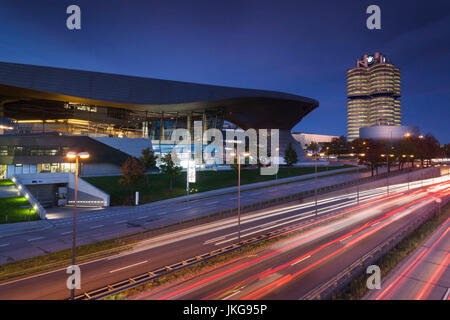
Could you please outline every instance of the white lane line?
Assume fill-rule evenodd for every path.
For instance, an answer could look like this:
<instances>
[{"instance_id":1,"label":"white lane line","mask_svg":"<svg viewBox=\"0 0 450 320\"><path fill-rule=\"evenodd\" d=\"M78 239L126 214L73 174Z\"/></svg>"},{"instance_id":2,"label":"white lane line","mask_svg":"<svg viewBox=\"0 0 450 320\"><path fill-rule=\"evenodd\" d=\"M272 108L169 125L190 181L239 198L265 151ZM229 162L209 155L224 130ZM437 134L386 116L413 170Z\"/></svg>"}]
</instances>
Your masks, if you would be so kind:
<instances>
[{"instance_id":1,"label":"white lane line","mask_svg":"<svg viewBox=\"0 0 450 320\"><path fill-rule=\"evenodd\" d=\"M182 211L188 209L188 207L183 207L185 208L181 208L174 211L176 212Z\"/></svg>"},{"instance_id":2,"label":"white lane line","mask_svg":"<svg viewBox=\"0 0 450 320\"><path fill-rule=\"evenodd\" d=\"M143 261L127 266L117 269L110 271L108 272L112 273L126 269L142 264L149 262L146 260L144 261Z\"/></svg>"},{"instance_id":3,"label":"white lane line","mask_svg":"<svg viewBox=\"0 0 450 320\"><path fill-rule=\"evenodd\" d=\"M450 295L450 288L448 288L442 300L446 300L444 301L448 300L448 299Z\"/></svg>"},{"instance_id":4,"label":"white lane line","mask_svg":"<svg viewBox=\"0 0 450 320\"><path fill-rule=\"evenodd\" d=\"M208 244L213 242L221 240L226 238L227 235L226 235L219 237L208 240L205 241L204 244Z\"/></svg>"},{"instance_id":5,"label":"white lane line","mask_svg":"<svg viewBox=\"0 0 450 320\"><path fill-rule=\"evenodd\" d=\"M0 247L4 247L9 245L9 243L4 243L6 244L0 244Z\"/></svg>"},{"instance_id":6,"label":"white lane line","mask_svg":"<svg viewBox=\"0 0 450 320\"><path fill-rule=\"evenodd\" d=\"M228 296L224 298L223 299L223 300L227 300L233 296L239 293L240 291L241 290L237 291Z\"/></svg>"},{"instance_id":7,"label":"white lane line","mask_svg":"<svg viewBox=\"0 0 450 320\"><path fill-rule=\"evenodd\" d=\"M145 219L149 217L147 216L144 216L136 218L139 220L140 219Z\"/></svg>"},{"instance_id":8,"label":"white lane line","mask_svg":"<svg viewBox=\"0 0 450 320\"><path fill-rule=\"evenodd\" d=\"M123 220L119 221L113 223L115 224L119 224L127 222L126 220Z\"/></svg>"},{"instance_id":9,"label":"white lane line","mask_svg":"<svg viewBox=\"0 0 450 320\"><path fill-rule=\"evenodd\" d=\"M381 223L381 221L378 222L372 225L372 227L373 227Z\"/></svg>"},{"instance_id":10,"label":"white lane line","mask_svg":"<svg viewBox=\"0 0 450 320\"><path fill-rule=\"evenodd\" d=\"M27 241L29 242L38 240L45 239L45 237L38 237L36 238L28 239Z\"/></svg>"},{"instance_id":11,"label":"white lane line","mask_svg":"<svg viewBox=\"0 0 450 320\"><path fill-rule=\"evenodd\" d=\"M219 201L216 201L212 202L206 203L206 205L210 205L219 203Z\"/></svg>"},{"instance_id":12,"label":"white lane line","mask_svg":"<svg viewBox=\"0 0 450 320\"><path fill-rule=\"evenodd\" d=\"M73 233L73 231L68 231L61 233L61 235L65 235Z\"/></svg>"},{"instance_id":13,"label":"white lane line","mask_svg":"<svg viewBox=\"0 0 450 320\"><path fill-rule=\"evenodd\" d=\"M348 236L340 240L342 242L346 240L351 237L353 236L351 235Z\"/></svg>"},{"instance_id":14,"label":"white lane line","mask_svg":"<svg viewBox=\"0 0 450 320\"><path fill-rule=\"evenodd\" d=\"M311 255L309 255L305 257L304 258L297 261L291 264L291 266L293 266L311 257Z\"/></svg>"},{"instance_id":15,"label":"white lane line","mask_svg":"<svg viewBox=\"0 0 450 320\"><path fill-rule=\"evenodd\" d=\"M270 222L259 226L261 228L276 224L277 223L280 221L272 221L274 222Z\"/></svg>"},{"instance_id":16,"label":"white lane line","mask_svg":"<svg viewBox=\"0 0 450 320\"><path fill-rule=\"evenodd\" d=\"M89 228L91 229L95 229L103 227L105 225L96 225L98 226L93 226Z\"/></svg>"}]
</instances>

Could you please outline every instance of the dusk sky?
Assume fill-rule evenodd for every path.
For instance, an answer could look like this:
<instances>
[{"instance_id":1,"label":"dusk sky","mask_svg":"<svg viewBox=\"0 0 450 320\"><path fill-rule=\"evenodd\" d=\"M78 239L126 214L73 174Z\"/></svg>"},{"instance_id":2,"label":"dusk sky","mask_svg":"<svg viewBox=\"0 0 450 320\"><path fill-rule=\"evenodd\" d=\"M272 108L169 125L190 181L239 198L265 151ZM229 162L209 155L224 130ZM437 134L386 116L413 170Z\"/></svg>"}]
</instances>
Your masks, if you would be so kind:
<instances>
[{"instance_id":1,"label":"dusk sky","mask_svg":"<svg viewBox=\"0 0 450 320\"><path fill-rule=\"evenodd\" d=\"M366 53L381 52L397 66L401 68L402 86L402 124L419 126L422 133L433 133L442 144L450 142L450 0L415 1L411 0L309 1L186 0L182 1L120 0L69 0L2 0L0 6L0 61L70 68L192 82L287 92L317 99L321 105L297 125L294 130L303 132L339 135L346 134L346 70L355 66L355 61ZM66 8L72 4L80 5L82 12L82 28L79 32L66 29ZM366 25L366 9L371 3L381 7L381 30L367 30Z\"/></svg>"}]
</instances>

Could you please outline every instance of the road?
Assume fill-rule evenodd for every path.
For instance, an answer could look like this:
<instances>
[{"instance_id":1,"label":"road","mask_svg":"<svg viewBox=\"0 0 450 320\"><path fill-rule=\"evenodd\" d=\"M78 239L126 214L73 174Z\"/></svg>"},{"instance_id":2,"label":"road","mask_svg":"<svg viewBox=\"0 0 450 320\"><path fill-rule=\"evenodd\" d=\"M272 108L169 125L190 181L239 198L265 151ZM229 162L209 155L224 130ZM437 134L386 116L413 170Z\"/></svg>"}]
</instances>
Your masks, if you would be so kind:
<instances>
[{"instance_id":1,"label":"road","mask_svg":"<svg viewBox=\"0 0 450 320\"><path fill-rule=\"evenodd\" d=\"M87 291L166 265L231 244L237 240L237 225L236 218L229 218L166 234L141 242L127 252L118 255L81 264L82 278L82 290ZM373 215L358 214L361 209L375 206L378 203L383 205L387 202L385 187L361 192L360 197L361 202L360 206L355 206L355 193L347 193L319 200L319 215L315 217L314 202L287 204L273 208L253 212L242 216L241 221L242 239L253 237L282 227L295 224L301 227L330 220L337 215L344 217L349 216L354 223L364 223L365 219ZM63 269L0 284L0 299L62 299L68 297L69 292L65 286L67 275ZM392 200L404 194L408 190L407 183L391 186L391 194ZM420 191L421 181L410 185L412 190ZM391 205L396 206L400 202L395 202ZM431 179L425 183L432 183ZM380 213L373 211L375 215Z\"/></svg>"},{"instance_id":2,"label":"road","mask_svg":"<svg viewBox=\"0 0 450 320\"><path fill-rule=\"evenodd\" d=\"M429 239L416 250L413 253L382 281L381 289L370 293L364 298L370 300L450 300L450 217L435 231Z\"/></svg>"},{"instance_id":3,"label":"road","mask_svg":"<svg viewBox=\"0 0 450 320\"><path fill-rule=\"evenodd\" d=\"M135 207L125 208L118 207L80 215L77 220L77 245L83 245L149 230L218 212L237 208L237 194L232 193L206 199L199 199L187 202L176 202L168 204L164 202ZM71 248L72 240L73 220L69 218L56 220L29 222L30 225L45 224L46 228L42 230L37 230L30 232L8 235L7 229L17 228L13 225L0 225L0 264L15 261L65 249ZM241 193L241 205L245 206L267 200L314 189L315 183L313 179L254 190L249 190ZM317 180L318 187L330 186L356 179L359 173L348 173L321 178ZM361 186L362 190L384 185L386 179L380 179ZM407 174L394 176L390 179L392 184L406 181ZM421 169L411 173L411 180L421 176ZM366 172L359 175L360 176L371 174Z\"/></svg>"},{"instance_id":4,"label":"road","mask_svg":"<svg viewBox=\"0 0 450 320\"><path fill-rule=\"evenodd\" d=\"M169 299L210 300L214 299L235 300L273 299L294 300L301 299L310 291L332 278L349 265L389 237L397 233L433 206L437 197L450 197L450 183L445 183L445 188L435 192L430 192L424 189L397 194L374 203L351 214L346 214L343 218L328 224L319 226L297 236L288 239L257 252L243 257L206 271L187 280L181 281L148 291L133 298L137 299L165 300Z\"/></svg>"}]
</instances>

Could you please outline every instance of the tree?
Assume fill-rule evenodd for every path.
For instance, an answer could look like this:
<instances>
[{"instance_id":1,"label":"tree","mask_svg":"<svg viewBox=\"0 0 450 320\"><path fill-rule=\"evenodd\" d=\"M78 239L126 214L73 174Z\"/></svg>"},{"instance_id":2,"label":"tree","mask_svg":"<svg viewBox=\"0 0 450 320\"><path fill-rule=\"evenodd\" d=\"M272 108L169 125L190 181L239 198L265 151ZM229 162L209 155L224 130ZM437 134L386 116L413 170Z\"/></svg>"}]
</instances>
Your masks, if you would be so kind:
<instances>
[{"instance_id":1,"label":"tree","mask_svg":"<svg viewBox=\"0 0 450 320\"><path fill-rule=\"evenodd\" d=\"M145 174L146 178L146 184L149 184L149 176L148 171L154 171L158 169L156 165L157 161L157 157L158 158L150 148L146 148L141 151L142 156L139 159L142 165L146 172Z\"/></svg>"},{"instance_id":2,"label":"tree","mask_svg":"<svg viewBox=\"0 0 450 320\"><path fill-rule=\"evenodd\" d=\"M298 156L292 145L292 143L289 143L288 147L286 148L284 158L285 162L288 167L292 167L294 164L298 162Z\"/></svg>"},{"instance_id":3,"label":"tree","mask_svg":"<svg viewBox=\"0 0 450 320\"><path fill-rule=\"evenodd\" d=\"M172 154L168 153L167 155L162 158L162 163L160 167L162 173L168 175L170 179L170 192L174 191L173 190L173 177L180 175L182 170L182 167L178 166L176 166L172 158Z\"/></svg>"},{"instance_id":4,"label":"tree","mask_svg":"<svg viewBox=\"0 0 450 320\"><path fill-rule=\"evenodd\" d=\"M378 174L378 168L383 161L381 154L383 154L385 149L384 148L382 144L378 142L376 142L370 139L364 140L365 144L364 145L364 149L365 156L364 158L371 169L371 175L374 176L374 171L375 169Z\"/></svg>"},{"instance_id":5,"label":"tree","mask_svg":"<svg viewBox=\"0 0 450 320\"><path fill-rule=\"evenodd\" d=\"M448 144L444 144L441 148L442 152L444 157L449 158L450 158L450 143L446 143Z\"/></svg>"},{"instance_id":6,"label":"tree","mask_svg":"<svg viewBox=\"0 0 450 320\"><path fill-rule=\"evenodd\" d=\"M333 138L331 142L327 147L329 147L328 152L330 154L335 155L339 157L343 154L349 153L348 152L348 144L347 140L345 136L341 136L338 138Z\"/></svg>"},{"instance_id":7,"label":"tree","mask_svg":"<svg viewBox=\"0 0 450 320\"><path fill-rule=\"evenodd\" d=\"M118 182L121 184L130 186L132 191L132 199L135 189L139 182L144 176L144 168L135 157L129 157L123 164L121 168L121 172L123 176Z\"/></svg>"},{"instance_id":8,"label":"tree","mask_svg":"<svg viewBox=\"0 0 450 320\"><path fill-rule=\"evenodd\" d=\"M320 151L320 147L319 144L313 141L312 141L307 145L306 150L312 152L312 153L316 153Z\"/></svg>"},{"instance_id":9,"label":"tree","mask_svg":"<svg viewBox=\"0 0 450 320\"><path fill-rule=\"evenodd\" d=\"M441 155L441 150L439 141L432 135L430 134L426 134L423 140L424 140L425 150L425 160L426 158L431 166L431 161L433 158L440 157Z\"/></svg>"}]
</instances>

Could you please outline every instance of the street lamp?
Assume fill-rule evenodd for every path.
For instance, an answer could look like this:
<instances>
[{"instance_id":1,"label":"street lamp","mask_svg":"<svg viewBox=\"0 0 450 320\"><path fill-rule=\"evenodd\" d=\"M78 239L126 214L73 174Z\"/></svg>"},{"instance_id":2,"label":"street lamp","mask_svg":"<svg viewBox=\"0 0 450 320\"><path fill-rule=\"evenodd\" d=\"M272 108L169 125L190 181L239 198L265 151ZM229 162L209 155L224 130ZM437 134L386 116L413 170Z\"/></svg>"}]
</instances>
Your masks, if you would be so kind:
<instances>
[{"instance_id":1,"label":"street lamp","mask_svg":"<svg viewBox=\"0 0 450 320\"><path fill-rule=\"evenodd\" d=\"M280 149L279 147L276 147L277 156L279 157L278 153ZM278 169L276 172L276 181L277 179L278 173Z\"/></svg>"},{"instance_id":2,"label":"street lamp","mask_svg":"<svg viewBox=\"0 0 450 320\"><path fill-rule=\"evenodd\" d=\"M357 174L358 173L357 191L357 203L359 206L359 182L360 176L359 178L360 169L358 164ZM359 157L361 157L361 158L366 156L366 154L365 153L361 153L357 155L357 160L359 163Z\"/></svg>"},{"instance_id":3,"label":"street lamp","mask_svg":"<svg viewBox=\"0 0 450 320\"><path fill-rule=\"evenodd\" d=\"M411 169L409 169L408 172L408 192L410 189L410 173ZM409 155L409 156L412 160L414 157L414 155ZM414 165L413 162L411 167L414 168Z\"/></svg>"},{"instance_id":4,"label":"street lamp","mask_svg":"<svg viewBox=\"0 0 450 320\"><path fill-rule=\"evenodd\" d=\"M317 156L324 156L324 153L320 153L316 151L308 153L309 158L310 157L314 156L315 164L315 174L314 178L315 190L315 215L318 215L317 202Z\"/></svg>"},{"instance_id":5,"label":"street lamp","mask_svg":"<svg viewBox=\"0 0 450 320\"><path fill-rule=\"evenodd\" d=\"M234 158L235 157L237 156L238 168L238 243L242 242L241 241L240 222L240 208L241 210L240 201L240 159L241 155L237 153L233 153L231 154ZM244 161L247 156L248 158L250 154L248 153L243 153Z\"/></svg>"},{"instance_id":6,"label":"street lamp","mask_svg":"<svg viewBox=\"0 0 450 320\"><path fill-rule=\"evenodd\" d=\"M385 173L387 174L386 177L387 195L389 195L389 157L394 157L394 155L392 154L381 154L381 157L386 157L387 172Z\"/></svg>"},{"instance_id":7,"label":"street lamp","mask_svg":"<svg viewBox=\"0 0 450 320\"><path fill-rule=\"evenodd\" d=\"M88 152L82 152L78 153L74 152L68 152L66 156L68 159L73 160L75 159L76 168L75 169L75 196L74 194L75 201L73 219L73 232L72 255L72 266L75 266L75 260L76 238L76 225L77 203L78 180L78 176L79 159L84 160L89 158L90 156ZM76 288L72 287L71 292L71 298L73 301L75 294L75 289ZM74 268L73 270L73 274L75 272Z\"/></svg>"}]
</instances>

